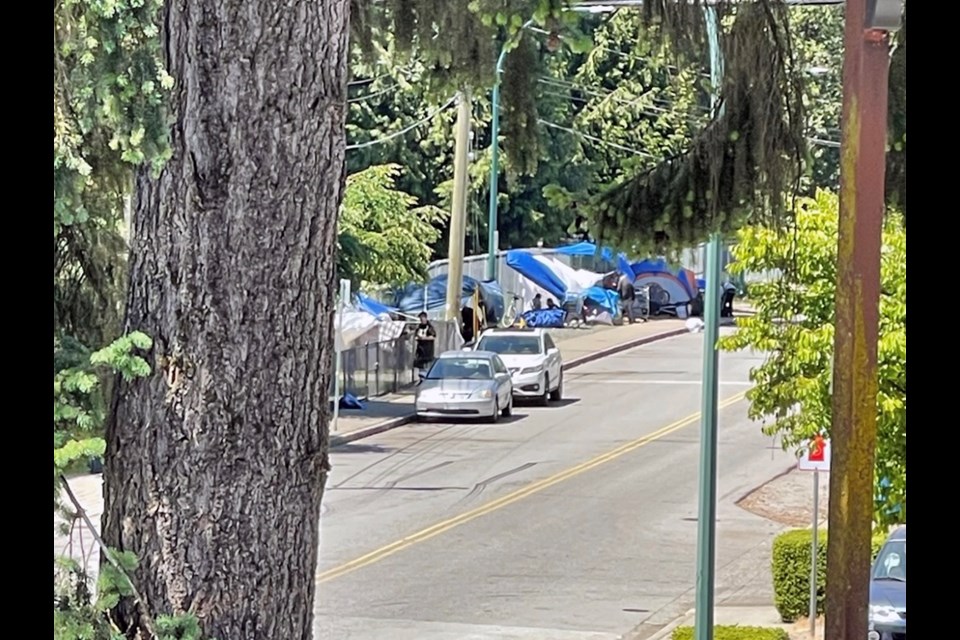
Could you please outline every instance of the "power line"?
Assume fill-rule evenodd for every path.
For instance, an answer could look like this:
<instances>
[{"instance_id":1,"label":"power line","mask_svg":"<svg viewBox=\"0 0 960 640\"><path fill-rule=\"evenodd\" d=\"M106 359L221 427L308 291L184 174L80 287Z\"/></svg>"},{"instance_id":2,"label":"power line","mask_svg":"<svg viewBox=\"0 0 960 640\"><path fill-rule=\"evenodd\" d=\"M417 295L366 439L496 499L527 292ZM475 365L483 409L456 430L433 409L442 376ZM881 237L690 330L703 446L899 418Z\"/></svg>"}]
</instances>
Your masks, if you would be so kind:
<instances>
[{"instance_id":1,"label":"power line","mask_svg":"<svg viewBox=\"0 0 960 640\"><path fill-rule=\"evenodd\" d=\"M541 119L537 121L543 125L577 135L585 139L630 153L634 155L642 156L654 159L661 159L660 157L646 152L607 141L559 124L558 124Z\"/></svg>"},{"instance_id":2,"label":"power line","mask_svg":"<svg viewBox=\"0 0 960 640\"><path fill-rule=\"evenodd\" d=\"M439 114L448 108L456 102L457 97L453 96L444 104L420 120L400 130L381 138L360 143L345 146L345 150L354 150L373 146L384 143L401 136L417 128L430 121Z\"/></svg>"},{"instance_id":3,"label":"power line","mask_svg":"<svg viewBox=\"0 0 960 640\"><path fill-rule=\"evenodd\" d=\"M808 141L816 145L834 148L839 148L842 144L838 141L830 140L818 138L810 137Z\"/></svg>"},{"instance_id":4,"label":"power line","mask_svg":"<svg viewBox=\"0 0 960 640\"><path fill-rule=\"evenodd\" d=\"M348 103L356 103L365 101L394 91L399 88L399 84L394 84L384 89L360 96L355 97L347 100Z\"/></svg>"}]
</instances>

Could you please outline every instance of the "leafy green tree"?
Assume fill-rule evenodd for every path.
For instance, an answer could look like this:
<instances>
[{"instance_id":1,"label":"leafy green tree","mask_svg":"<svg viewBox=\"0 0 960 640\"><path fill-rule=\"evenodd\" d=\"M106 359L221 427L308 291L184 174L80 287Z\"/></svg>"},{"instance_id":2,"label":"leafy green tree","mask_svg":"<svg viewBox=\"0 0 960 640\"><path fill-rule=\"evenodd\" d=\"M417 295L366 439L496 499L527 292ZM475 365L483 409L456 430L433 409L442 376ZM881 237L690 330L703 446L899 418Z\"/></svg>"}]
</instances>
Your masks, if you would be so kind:
<instances>
[{"instance_id":1,"label":"leafy green tree","mask_svg":"<svg viewBox=\"0 0 960 640\"><path fill-rule=\"evenodd\" d=\"M784 447L796 447L817 434L829 434L831 419L831 358L834 336L838 218L838 197L821 189L815 197L800 200L792 226L779 231L760 226L748 226L740 230L729 269L733 274L775 272L781 275L775 280L751 285L751 299L757 315L738 319L738 331L721 339L720 348L730 351L752 349L769 353L766 361L749 374L755 385L747 394L752 418L770 420L764 432L781 436ZM906 468L906 232L898 213L888 213L883 234L880 314L878 424L876 471L878 502L876 520L881 524L905 520Z\"/></svg>"},{"instance_id":2,"label":"leafy green tree","mask_svg":"<svg viewBox=\"0 0 960 640\"><path fill-rule=\"evenodd\" d=\"M569 126L575 131L576 151L569 158L569 166L579 168L588 175L576 192L554 184L547 187L548 201L558 207L575 205L577 214L591 217L597 213L594 195L636 173L650 169L666 159L680 154L708 121L703 92L700 88L701 73L697 67L679 69L672 64L669 45L664 43L656 25L651 25L637 11L620 11L593 31L595 46L570 73L543 80L541 90L544 94L562 97L570 102Z\"/></svg>"},{"instance_id":3,"label":"leafy green tree","mask_svg":"<svg viewBox=\"0 0 960 640\"><path fill-rule=\"evenodd\" d=\"M842 103L842 79L844 16L843 6L811 6L793 8L790 15L799 68L806 74L804 92L807 105L807 134L811 137L808 173L803 182L806 191L811 194L818 188L837 189L839 184L839 149ZM901 29L892 36L894 46L890 67L888 101L888 130L889 144L887 153L886 184L887 202L906 213L906 64L906 22L904 9Z\"/></svg>"},{"instance_id":4,"label":"leafy green tree","mask_svg":"<svg viewBox=\"0 0 960 640\"><path fill-rule=\"evenodd\" d=\"M381 165L371 167L348 177L339 224L341 246L352 243L358 247L357 258L342 264L341 277L349 277L358 284L365 282L378 285L400 285L424 279L432 255L431 245L440 235L439 226L445 222L449 214L442 209L430 205L419 207L415 198L395 188L395 181L401 170L397 165Z\"/></svg>"},{"instance_id":5,"label":"leafy green tree","mask_svg":"<svg viewBox=\"0 0 960 640\"><path fill-rule=\"evenodd\" d=\"M125 279L124 207L132 188L133 170L142 162L157 168L169 155L167 124L163 116L162 101L173 80L161 65L157 14L163 3L159 0L103 2L92 0L56 0L54 7L54 334L70 336L93 348L109 343L120 334L120 307Z\"/></svg>"},{"instance_id":6,"label":"leafy green tree","mask_svg":"<svg viewBox=\"0 0 960 640\"><path fill-rule=\"evenodd\" d=\"M600 198L593 221L599 238L643 245L652 249L692 246L714 232L730 232L749 222L779 223L790 214L786 206L804 167L806 151L803 84L797 68L789 25L789 6L775 0L759 0L753 3L720 3L715 7L719 17L717 43L723 54L723 74L716 91L722 108L681 152L635 174L615 185ZM678 3L661 0L644 3L644 17L657 20L664 37L673 43L678 66L704 67L710 38L704 19L704 2Z\"/></svg>"}]
</instances>

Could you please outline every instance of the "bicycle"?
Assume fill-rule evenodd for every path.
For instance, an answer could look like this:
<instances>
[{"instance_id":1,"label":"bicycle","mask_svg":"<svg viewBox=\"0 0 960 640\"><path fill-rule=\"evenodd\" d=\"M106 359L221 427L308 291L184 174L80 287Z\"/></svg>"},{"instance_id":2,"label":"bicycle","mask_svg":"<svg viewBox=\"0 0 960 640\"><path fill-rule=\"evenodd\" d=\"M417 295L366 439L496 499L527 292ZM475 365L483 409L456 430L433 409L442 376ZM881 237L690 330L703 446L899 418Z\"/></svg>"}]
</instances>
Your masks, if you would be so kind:
<instances>
[{"instance_id":1,"label":"bicycle","mask_svg":"<svg viewBox=\"0 0 960 640\"><path fill-rule=\"evenodd\" d=\"M500 328L507 328L512 327L522 312L522 298L515 294L511 294L511 299L504 311L499 324Z\"/></svg>"}]
</instances>

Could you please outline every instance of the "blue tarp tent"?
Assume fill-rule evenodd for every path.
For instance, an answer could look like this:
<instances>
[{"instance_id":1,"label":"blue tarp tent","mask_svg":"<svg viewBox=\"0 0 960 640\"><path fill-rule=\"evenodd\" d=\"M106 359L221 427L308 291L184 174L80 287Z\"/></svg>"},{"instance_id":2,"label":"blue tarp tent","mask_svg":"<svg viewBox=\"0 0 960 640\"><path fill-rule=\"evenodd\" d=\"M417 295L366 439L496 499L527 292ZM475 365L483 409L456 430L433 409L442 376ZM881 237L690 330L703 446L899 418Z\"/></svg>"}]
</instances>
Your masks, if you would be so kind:
<instances>
[{"instance_id":1,"label":"blue tarp tent","mask_svg":"<svg viewBox=\"0 0 960 640\"><path fill-rule=\"evenodd\" d=\"M669 296L663 303L683 304L696 298L698 294L697 280L693 271L684 268L672 269L664 259L648 259L631 265L635 278L635 283L639 286L656 284Z\"/></svg>"},{"instance_id":2,"label":"blue tarp tent","mask_svg":"<svg viewBox=\"0 0 960 640\"><path fill-rule=\"evenodd\" d=\"M389 314L397 312L396 308L388 306L360 293L358 293L356 297L356 304L359 309L375 316L379 316L385 314Z\"/></svg>"},{"instance_id":3,"label":"blue tarp tent","mask_svg":"<svg viewBox=\"0 0 960 640\"><path fill-rule=\"evenodd\" d=\"M396 306L399 311L408 315L415 315L422 311L432 312L444 309L446 301L447 275L441 275L430 280L425 286L421 284L410 284L395 293ZM473 295L479 286L481 298L488 311L495 316L491 320L500 319L504 311L504 303L502 291L498 283L494 282L480 282L468 276L463 276L463 281L461 297L461 307L471 307Z\"/></svg>"},{"instance_id":4,"label":"blue tarp tent","mask_svg":"<svg viewBox=\"0 0 960 640\"><path fill-rule=\"evenodd\" d=\"M554 309L528 310L521 315L527 326L531 328L563 328L566 312L558 307Z\"/></svg>"},{"instance_id":5,"label":"blue tarp tent","mask_svg":"<svg viewBox=\"0 0 960 640\"><path fill-rule=\"evenodd\" d=\"M632 266L623 252L618 255L618 271L624 274L635 275L633 271Z\"/></svg>"},{"instance_id":6,"label":"blue tarp tent","mask_svg":"<svg viewBox=\"0 0 960 640\"><path fill-rule=\"evenodd\" d=\"M619 312L619 296L616 291L603 288L604 287L594 286L584 291L582 295L585 300L589 300L611 314L615 318Z\"/></svg>"},{"instance_id":7,"label":"blue tarp tent","mask_svg":"<svg viewBox=\"0 0 960 640\"><path fill-rule=\"evenodd\" d=\"M575 256L596 256L597 252L597 246L589 242L581 242L576 244L560 247L556 249L557 253L564 255ZM614 260L613 251L608 247L603 247L600 251L600 257L603 261L610 262Z\"/></svg>"},{"instance_id":8,"label":"blue tarp tent","mask_svg":"<svg viewBox=\"0 0 960 640\"><path fill-rule=\"evenodd\" d=\"M506 264L539 287L560 300L565 299L566 285L558 276L544 264L534 258L533 254L520 250L515 250L507 252Z\"/></svg>"}]
</instances>

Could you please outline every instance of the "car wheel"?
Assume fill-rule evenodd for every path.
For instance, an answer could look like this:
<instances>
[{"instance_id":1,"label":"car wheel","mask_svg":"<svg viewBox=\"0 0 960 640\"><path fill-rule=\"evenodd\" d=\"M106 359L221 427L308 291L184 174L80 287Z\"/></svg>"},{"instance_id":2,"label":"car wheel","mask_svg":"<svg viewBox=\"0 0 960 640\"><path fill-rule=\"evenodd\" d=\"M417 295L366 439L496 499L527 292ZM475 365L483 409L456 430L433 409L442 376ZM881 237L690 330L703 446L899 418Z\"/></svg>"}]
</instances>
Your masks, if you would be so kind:
<instances>
[{"instance_id":1,"label":"car wheel","mask_svg":"<svg viewBox=\"0 0 960 640\"><path fill-rule=\"evenodd\" d=\"M512 394L507 406L503 409L502 414L503 417L508 417L512 416L513 408L513 399Z\"/></svg>"},{"instance_id":2,"label":"car wheel","mask_svg":"<svg viewBox=\"0 0 960 640\"><path fill-rule=\"evenodd\" d=\"M494 423L498 422L500 418L500 414L499 399L495 397L494 409L492 414L489 418L489 422Z\"/></svg>"},{"instance_id":3,"label":"car wheel","mask_svg":"<svg viewBox=\"0 0 960 640\"><path fill-rule=\"evenodd\" d=\"M559 379L557 387L550 395L550 399L556 402L561 400L563 396L563 375L561 372Z\"/></svg>"},{"instance_id":4,"label":"car wheel","mask_svg":"<svg viewBox=\"0 0 960 640\"><path fill-rule=\"evenodd\" d=\"M549 404L550 396L550 381L549 376L545 376L542 396L539 399L539 404L542 406L546 406Z\"/></svg>"}]
</instances>

